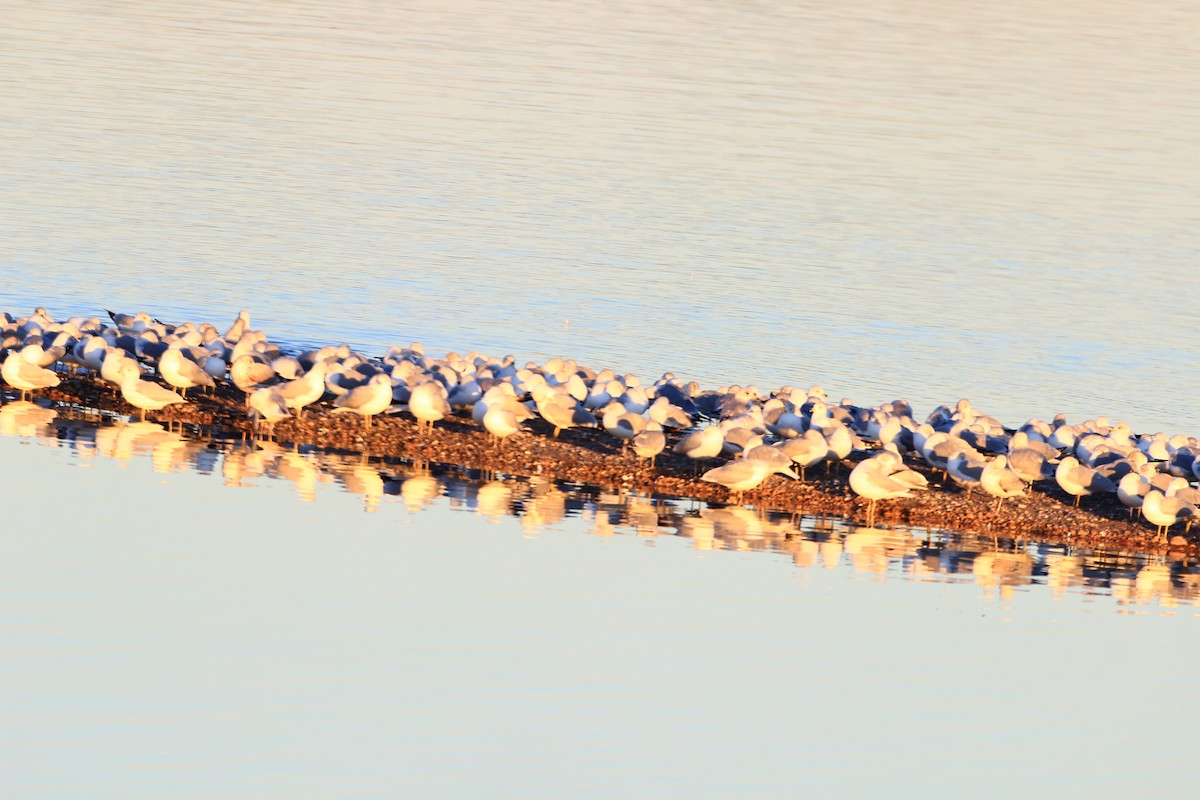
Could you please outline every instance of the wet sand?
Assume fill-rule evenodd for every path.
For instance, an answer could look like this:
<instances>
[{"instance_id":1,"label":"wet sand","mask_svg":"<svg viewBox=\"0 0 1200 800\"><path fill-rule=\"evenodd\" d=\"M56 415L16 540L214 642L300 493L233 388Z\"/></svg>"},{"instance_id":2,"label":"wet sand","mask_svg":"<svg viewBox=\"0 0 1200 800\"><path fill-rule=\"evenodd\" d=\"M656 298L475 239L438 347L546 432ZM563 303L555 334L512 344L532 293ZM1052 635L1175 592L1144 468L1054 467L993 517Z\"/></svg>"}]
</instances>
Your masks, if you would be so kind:
<instances>
[{"instance_id":1,"label":"wet sand","mask_svg":"<svg viewBox=\"0 0 1200 800\"><path fill-rule=\"evenodd\" d=\"M700 467L670 451L680 434L669 434L667 448L654 465L636 456L601 429L570 429L553 439L551 427L538 418L499 444L467 416L448 418L423 431L407 412L376 417L369 428L358 415L330 413L327 402L306 408L302 417L276 423L273 439L284 446L307 445L331 451L362 454L372 457L459 466L470 469L701 500L719 505L737 500L727 488L697 479L698 473L719 461ZM1200 556L1197 532L1185 533L1181 524L1172 529L1170 542L1163 540L1145 520L1130 520L1128 511L1114 495L1085 497L1078 508L1053 480L1037 483L1026 496L1007 500L996 510L995 499L979 491L969 492L946 480L917 457L908 456L905 463L927 475L931 488L914 498L880 502L877 511L877 526L899 525L1011 537L1129 552L1179 551ZM846 480L852 465L841 465L827 473L824 467L813 468L803 481L774 476L742 499L748 504L771 510L865 520L867 503L851 491ZM188 403L148 413L146 418L213 436L253 437L255 425L246 417L241 393L230 387L219 387L216 394L189 393ZM139 413L110 388L85 377L62 376L62 385L42 395L58 403L93 411L135 416Z\"/></svg>"}]
</instances>

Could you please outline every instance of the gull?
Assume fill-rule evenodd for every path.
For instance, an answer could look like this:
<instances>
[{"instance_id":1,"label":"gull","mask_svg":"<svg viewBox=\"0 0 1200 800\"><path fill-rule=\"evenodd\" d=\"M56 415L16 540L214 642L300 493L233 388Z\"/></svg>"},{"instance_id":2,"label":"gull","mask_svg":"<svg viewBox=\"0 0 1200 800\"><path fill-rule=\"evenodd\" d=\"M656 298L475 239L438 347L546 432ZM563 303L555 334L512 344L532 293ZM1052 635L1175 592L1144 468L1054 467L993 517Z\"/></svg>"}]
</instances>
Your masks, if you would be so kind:
<instances>
[{"instance_id":1,"label":"gull","mask_svg":"<svg viewBox=\"0 0 1200 800\"><path fill-rule=\"evenodd\" d=\"M1166 496L1157 490L1152 490L1144 496L1142 508L1143 516L1152 524L1156 525L1158 534L1165 537L1170 527L1181 518L1200 516L1200 511L1193 505L1173 496Z\"/></svg>"},{"instance_id":2,"label":"gull","mask_svg":"<svg viewBox=\"0 0 1200 800\"><path fill-rule=\"evenodd\" d=\"M280 356L270 361L270 367L279 377L285 380L295 380L303 374L303 368L300 362L297 358L290 356Z\"/></svg>"},{"instance_id":3,"label":"gull","mask_svg":"<svg viewBox=\"0 0 1200 800\"><path fill-rule=\"evenodd\" d=\"M1020 496L1025 493L1026 484L1008 465L1006 456L1000 455L985 465L980 477L981 488L987 493L997 498L996 511L998 511L1004 498Z\"/></svg>"},{"instance_id":4,"label":"gull","mask_svg":"<svg viewBox=\"0 0 1200 800\"><path fill-rule=\"evenodd\" d=\"M1121 477L1117 485L1117 495L1119 499L1129 510L1129 517L1133 517L1135 509L1140 513L1145 497L1153 488L1152 484L1141 474L1137 472L1130 472Z\"/></svg>"},{"instance_id":5,"label":"gull","mask_svg":"<svg viewBox=\"0 0 1200 800\"><path fill-rule=\"evenodd\" d=\"M755 489L771 475L778 471L777 465L768 460L745 458L709 470L701 476L701 480L722 485L736 494L740 503L745 491ZM789 471L781 473L795 477Z\"/></svg>"},{"instance_id":6,"label":"gull","mask_svg":"<svg viewBox=\"0 0 1200 800\"><path fill-rule=\"evenodd\" d=\"M630 441L645 428L647 422L646 418L640 415L626 410L626 407L617 401L612 401L605 407L601 422L605 430L614 437L622 441L622 450L626 449Z\"/></svg>"},{"instance_id":7,"label":"gull","mask_svg":"<svg viewBox=\"0 0 1200 800\"><path fill-rule=\"evenodd\" d=\"M926 463L938 470L942 471L944 476L949 480L950 474L949 462L957 453L964 453L969 463L976 463L983 458L982 454L964 440L955 435L951 435L942 431L935 431L926 438L920 449Z\"/></svg>"},{"instance_id":8,"label":"gull","mask_svg":"<svg viewBox=\"0 0 1200 800\"><path fill-rule=\"evenodd\" d=\"M304 407L318 401L324 394L326 390L325 380L328 369L328 365L323 361L315 362L311 369L301 377L283 384L277 388L290 409L295 409L298 418Z\"/></svg>"},{"instance_id":9,"label":"gull","mask_svg":"<svg viewBox=\"0 0 1200 800\"><path fill-rule=\"evenodd\" d=\"M640 458L649 458L652 467L654 465L657 455L662 452L666 444L666 438L661 424L654 421L649 421L644 430L639 433L631 440L630 444L635 454Z\"/></svg>"},{"instance_id":10,"label":"gull","mask_svg":"<svg viewBox=\"0 0 1200 800\"><path fill-rule=\"evenodd\" d=\"M1167 463L1167 469L1173 476L1191 479L1194 473L1194 466L1200 459L1200 447L1193 445L1185 445L1175 449Z\"/></svg>"},{"instance_id":11,"label":"gull","mask_svg":"<svg viewBox=\"0 0 1200 800\"><path fill-rule=\"evenodd\" d=\"M229 370L231 382L247 395L247 402L251 392L272 381L276 376L275 370L270 365L256 359L252 355L244 354L234 359Z\"/></svg>"},{"instance_id":12,"label":"gull","mask_svg":"<svg viewBox=\"0 0 1200 800\"><path fill-rule=\"evenodd\" d=\"M184 356L181 350L173 347L167 349L162 355L158 363L158 370L163 379L169 384L181 390L182 395L185 399L187 388L198 386L215 387L215 382L213 377L197 364Z\"/></svg>"},{"instance_id":13,"label":"gull","mask_svg":"<svg viewBox=\"0 0 1200 800\"><path fill-rule=\"evenodd\" d=\"M721 454L724 441L724 435L719 426L713 425L684 436L673 448L674 452L682 454L695 461L714 458Z\"/></svg>"},{"instance_id":14,"label":"gull","mask_svg":"<svg viewBox=\"0 0 1200 800\"><path fill-rule=\"evenodd\" d=\"M476 401L472 408L472 418L476 424L483 425L486 414L493 406L498 406L511 413L519 424L538 416L528 406L518 401L510 384L505 383L496 385L486 391L480 399Z\"/></svg>"},{"instance_id":15,"label":"gull","mask_svg":"<svg viewBox=\"0 0 1200 800\"><path fill-rule=\"evenodd\" d=\"M482 424L490 436L495 438L498 444L505 438L516 433L521 430L520 422L508 406L499 402L493 402L488 407L482 419Z\"/></svg>"},{"instance_id":16,"label":"gull","mask_svg":"<svg viewBox=\"0 0 1200 800\"><path fill-rule=\"evenodd\" d=\"M805 478L806 469L824 461L829 451L829 447L823 435L817 429L810 429L802 435L788 440L781 445L782 449L801 470L801 479Z\"/></svg>"},{"instance_id":17,"label":"gull","mask_svg":"<svg viewBox=\"0 0 1200 800\"><path fill-rule=\"evenodd\" d=\"M247 394L248 415L255 421L256 430L260 422L267 424L272 435L275 423L290 416L290 411L286 402L275 387L263 387Z\"/></svg>"},{"instance_id":18,"label":"gull","mask_svg":"<svg viewBox=\"0 0 1200 800\"><path fill-rule=\"evenodd\" d=\"M145 423L147 410L160 410L169 405L187 402L180 395L157 384L141 379L141 368L136 363L128 362L121 369L120 389L125 400L140 410L140 420Z\"/></svg>"},{"instance_id":19,"label":"gull","mask_svg":"<svg viewBox=\"0 0 1200 800\"><path fill-rule=\"evenodd\" d=\"M980 484L982 474L987 462L984 458L973 450L969 451L961 450L952 455L947 461L947 474L957 483L966 487L968 497L975 486Z\"/></svg>"},{"instance_id":20,"label":"gull","mask_svg":"<svg viewBox=\"0 0 1200 800\"><path fill-rule=\"evenodd\" d=\"M913 489L923 490L928 488L928 480L922 473L907 466L897 447L893 444L882 449L873 457L887 468L889 477L907 485Z\"/></svg>"},{"instance_id":21,"label":"gull","mask_svg":"<svg viewBox=\"0 0 1200 800\"><path fill-rule=\"evenodd\" d=\"M826 468L828 473L830 464L840 464L845 461L856 446L861 444L851 432L848 427L840 423L830 423L822 430L828 446L826 458Z\"/></svg>"},{"instance_id":22,"label":"gull","mask_svg":"<svg viewBox=\"0 0 1200 800\"><path fill-rule=\"evenodd\" d=\"M140 367L135 359L131 357L122 349L118 347L109 347L103 360L99 373L101 379L115 387L119 387L122 378L121 374L127 364L137 367L140 375Z\"/></svg>"},{"instance_id":23,"label":"gull","mask_svg":"<svg viewBox=\"0 0 1200 800\"><path fill-rule=\"evenodd\" d=\"M898 455L890 451L881 451L878 455L861 461L852 470L849 476L849 485L854 492L869 501L867 527L873 527L876 505L879 500L910 497L913 489L921 488L908 473L923 477L903 465Z\"/></svg>"},{"instance_id":24,"label":"gull","mask_svg":"<svg viewBox=\"0 0 1200 800\"><path fill-rule=\"evenodd\" d=\"M722 453L734 457L741 456L749 450L763 444L763 436L751 427L744 427L736 424L728 426L722 425L724 433L724 442L722 446Z\"/></svg>"},{"instance_id":25,"label":"gull","mask_svg":"<svg viewBox=\"0 0 1200 800\"><path fill-rule=\"evenodd\" d=\"M1007 458L1009 467L1014 472L1023 480L1030 483L1053 478L1059 455L1058 451L1052 448L1054 455L1049 457L1044 450L1038 447L1024 446L1017 445L1018 437L1023 433L1019 430L1013 438ZM1028 444L1045 444L1031 442Z\"/></svg>"},{"instance_id":26,"label":"gull","mask_svg":"<svg viewBox=\"0 0 1200 800\"><path fill-rule=\"evenodd\" d=\"M1009 441L1009 456L1016 450L1025 449L1031 449L1040 454L1046 460L1056 461L1062 455L1060 451L1049 444L1044 440L1031 438L1026 430L1017 430Z\"/></svg>"},{"instance_id":27,"label":"gull","mask_svg":"<svg viewBox=\"0 0 1200 800\"><path fill-rule=\"evenodd\" d=\"M635 385L630 385L617 400L630 412L636 415L641 415L645 413L649 407L650 403L649 398L646 392L642 387Z\"/></svg>"},{"instance_id":28,"label":"gull","mask_svg":"<svg viewBox=\"0 0 1200 800\"><path fill-rule=\"evenodd\" d=\"M802 416L798 414L792 406L785 406L777 416L771 422L771 427L774 433L780 437L790 439L801 436L805 430L805 424Z\"/></svg>"},{"instance_id":29,"label":"gull","mask_svg":"<svg viewBox=\"0 0 1200 800\"><path fill-rule=\"evenodd\" d=\"M570 394L556 392L552 388L541 395L541 399L537 401L537 408L542 417L554 428L553 436L557 438L561 430L577 426L588 427L594 427L596 423L595 417L575 400Z\"/></svg>"},{"instance_id":30,"label":"gull","mask_svg":"<svg viewBox=\"0 0 1200 800\"><path fill-rule=\"evenodd\" d=\"M22 400L28 400L31 393L37 390L56 387L60 384L60 379L51 371L32 364L18 352L10 352L0 368L0 375L7 384L20 391Z\"/></svg>"},{"instance_id":31,"label":"gull","mask_svg":"<svg viewBox=\"0 0 1200 800\"><path fill-rule=\"evenodd\" d=\"M147 312L143 311L132 314L114 312L108 309L104 309L119 329L139 332L154 324L154 320Z\"/></svg>"},{"instance_id":32,"label":"gull","mask_svg":"<svg viewBox=\"0 0 1200 800\"><path fill-rule=\"evenodd\" d=\"M665 427L683 429L691 427L692 423L691 417L681 408L672 404L666 396L659 395L649 407L647 411L650 420L654 421Z\"/></svg>"},{"instance_id":33,"label":"gull","mask_svg":"<svg viewBox=\"0 0 1200 800\"><path fill-rule=\"evenodd\" d=\"M773 465L775 472L793 479L797 477L791 469L792 461L779 445L759 444L745 451L744 458L749 459L764 460Z\"/></svg>"},{"instance_id":34,"label":"gull","mask_svg":"<svg viewBox=\"0 0 1200 800\"><path fill-rule=\"evenodd\" d=\"M392 403L392 389L390 377L385 373L377 373L364 385L357 387L338 397L334 402L333 413L353 412L366 417L366 427L370 427L372 417L385 411Z\"/></svg>"},{"instance_id":35,"label":"gull","mask_svg":"<svg viewBox=\"0 0 1200 800\"><path fill-rule=\"evenodd\" d=\"M451 411L445 386L439 381L430 379L413 387L409 402L409 411L417 420L419 428L427 424L431 431L434 423L450 415Z\"/></svg>"},{"instance_id":36,"label":"gull","mask_svg":"<svg viewBox=\"0 0 1200 800\"><path fill-rule=\"evenodd\" d=\"M1116 491L1116 487L1111 481L1090 468L1082 466L1074 456L1069 456L1062 459L1056 469L1055 476L1058 485L1066 492L1075 497L1074 505L1078 506L1082 496L1097 492L1112 493Z\"/></svg>"},{"instance_id":37,"label":"gull","mask_svg":"<svg viewBox=\"0 0 1200 800\"><path fill-rule=\"evenodd\" d=\"M20 350L20 355L32 364L42 368L49 368L64 356L67 348L60 346L53 346L49 348L44 348L39 344L28 344Z\"/></svg>"},{"instance_id":38,"label":"gull","mask_svg":"<svg viewBox=\"0 0 1200 800\"><path fill-rule=\"evenodd\" d=\"M246 310L241 310L231 326L222 338L227 342L232 343L239 341L249 326L249 312Z\"/></svg>"}]
</instances>

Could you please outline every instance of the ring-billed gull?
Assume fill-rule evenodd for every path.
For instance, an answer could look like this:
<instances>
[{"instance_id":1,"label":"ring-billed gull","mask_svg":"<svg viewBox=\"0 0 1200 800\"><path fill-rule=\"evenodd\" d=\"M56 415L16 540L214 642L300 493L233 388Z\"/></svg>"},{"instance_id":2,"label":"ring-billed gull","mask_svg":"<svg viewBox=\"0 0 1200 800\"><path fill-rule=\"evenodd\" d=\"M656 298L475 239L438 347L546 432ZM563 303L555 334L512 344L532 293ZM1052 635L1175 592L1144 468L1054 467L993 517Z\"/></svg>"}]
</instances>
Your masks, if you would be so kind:
<instances>
[{"instance_id":1,"label":"ring-billed gull","mask_svg":"<svg viewBox=\"0 0 1200 800\"><path fill-rule=\"evenodd\" d=\"M1129 510L1129 517L1133 517L1136 509L1139 515L1146 495L1153 487L1147 478L1139 472L1130 472L1122 477L1117 484L1117 495L1119 499Z\"/></svg>"},{"instance_id":2,"label":"ring-billed gull","mask_svg":"<svg viewBox=\"0 0 1200 800\"><path fill-rule=\"evenodd\" d=\"M244 354L234 359L229 370L231 382L248 397L250 393L273 381L277 375L271 365L257 359L249 354Z\"/></svg>"},{"instance_id":3,"label":"ring-billed gull","mask_svg":"<svg viewBox=\"0 0 1200 800\"><path fill-rule=\"evenodd\" d=\"M1142 512L1145 519L1156 526L1158 534L1165 537L1170 527L1181 519L1194 517L1200 514L1195 506L1173 496L1166 496L1156 489L1150 491L1145 495L1142 507Z\"/></svg>"},{"instance_id":4,"label":"ring-billed gull","mask_svg":"<svg viewBox=\"0 0 1200 800\"><path fill-rule=\"evenodd\" d=\"M1055 475L1056 481L1063 490L1075 498L1074 505L1078 506L1081 497L1095 493L1112 493L1116 492L1116 487L1111 481L1092 469L1081 465L1074 456L1069 456L1062 459L1056 469Z\"/></svg>"},{"instance_id":5,"label":"ring-billed gull","mask_svg":"<svg viewBox=\"0 0 1200 800\"><path fill-rule=\"evenodd\" d=\"M912 489L923 488L914 480L908 478L906 474L913 471L904 466L898 455L889 451L881 451L878 455L861 461L852 470L849 476L849 485L855 493L868 500L868 510L867 527L873 527L876 505L879 500L911 497Z\"/></svg>"},{"instance_id":6,"label":"ring-billed gull","mask_svg":"<svg viewBox=\"0 0 1200 800\"><path fill-rule=\"evenodd\" d=\"M52 371L39 367L25 359L20 353L10 351L0 368L0 374L6 383L20 391L21 400L28 400L31 393L37 390L56 387L60 384L60 379Z\"/></svg>"},{"instance_id":7,"label":"ring-billed gull","mask_svg":"<svg viewBox=\"0 0 1200 800\"><path fill-rule=\"evenodd\" d=\"M950 478L960 485L966 487L969 496L974 487L980 484L982 474L987 462L982 455L973 450L960 450L950 457L947 462L947 472Z\"/></svg>"},{"instance_id":8,"label":"ring-billed gull","mask_svg":"<svg viewBox=\"0 0 1200 800\"><path fill-rule=\"evenodd\" d=\"M273 437L275 423L290 416L291 413L286 402L275 387L262 387L247 394L248 415L254 419L256 430L260 423L265 423Z\"/></svg>"},{"instance_id":9,"label":"ring-billed gull","mask_svg":"<svg viewBox=\"0 0 1200 800\"><path fill-rule=\"evenodd\" d=\"M674 452L682 454L695 461L705 460L714 458L721 454L724 441L724 434L719 426L712 425L683 437L674 447Z\"/></svg>"},{"instance_id":10,"label":"ring-billed gull","mask_svg":"<svg viewBox=\"0 0 1200 800\"><path fill-rule=\"evenodd\" d=\"M160 410L169 405L187 402L180 395L157 384L141 379L141 369L136 363L128 362L121 369L120 389L125 400L140 410L140 420L145 423L147 410Z\"/></svg>"},{"instance_id":11,"label":"ring-billed gull","mask_svg":"<svg viewBox=\"0 0 1200 800\"><path fill-rule=\"evenodd\" d=\"M392 404L392 390L390 378L386 373L377 373L366 384L355 388L340 396L334 402L333 413L354 412L366 418L366 427L370 427L373 416L384 412Z\"/></svg>"},{"instance_id":12,"label":"ring-billed gull","mask_svg":"<svg viewBox=\"0 0 1200 800\"><path fill-rule=\"evenodd\" d=\"M596 420L594 415L585 408L572 396L564 392L558 392L553 389L547 389L537 400L537 408L539 413L547 423L554 427L554 437L557 438L562 429L577 427L596 427Z\"/></svg>"},{"instance_id":13,"label":"ring-billed gull","mask_svg":"<svg viewBox=\"0 0 1200 800\"><path fill-rule=\"evenodd\" d=\"M498 444L503 442L505 438L516 433L520 430L520 423L512 411L504 404L494 401L487 409L482 419L482 424L489 435L495 438Z\"/></svg>"},{"instance_id":14,"label":"ring-billed gull","mask_svg":"<svg viewBox=\"0 0 1200 800\"><path fill-rule=\"evenodd\" d=\"M627 448L631 440L644 430L647 423L647 419L639 414L628 411L624 405L617 401L612 401L605 408L602 416L601 424L608 433L622 442L622 451Z\"/></svg>"},{"instance_id":15,"label":"ring-billed gull","mask_svg":"<svg viewBox=\"0 0 1200 800\"><path fill-rule=\"evenodd\" d=\"M635 454L640 458L650 459L651 466L654 466L657 455L662 452L666 444L666 437L662 427L658 422L649 421L644 430L639 433L631 440L630 444Z\"/></svg>"},{"instance_id":16,"label":"ring-billed gull","mask_svg":"<svg viewBox=\"0 0 1200 800\"><path fill-rule=\"evenodd\" d=\"M237 343L242 337L249 327L249 312L246 310L241 310L235 320L222 338L227 342L233 344Z\"/></svg>"},{"instance_id":17,"label":"ring-billed gull","mask_svg":"<svg viewBox=\"0 0 1200 800\"><path fill-rule=\"evenodd\" d=\"M788 455L801 472L801 480L805 479L806 469L820 463L826 459L829 449L828 444L822 434L817 429L810 429L801 436L785 441L780 448Z\"/></svg>"},{"instance_id":18,"label":"ring-billed gull","mask_svg":"<svg viewBox=\"0 0 1200 800\"><path fill-rule=\"evenodd\" d=\"M162 355L158 363L158 370L163 379L169 384L181 390L182 395L185 399L187 389L197 386L208 387L215 387L215 382L212 376L196 363L185 357L181 350L174 348L168 348Z\"/></svg>"},{"instance_id":19,"label":"ring-billed gull","mask_svg":"<svg viewBox=\"0 0 1200 800\"><path fill-rule=\"evenodd\" d=\"M985 466L980 477L981 488L987 493L997 498L996 510L998 511L1002 502L1006 498L1020 496L1025 493L1026 484L1017 474L1008 467L1007 456L999 455Z\"/></svg>"},{"instance_id":20,"label":"ring-billed gull","mask_svg":"<svg viewBox=\"0 0 1200 800\"><path fill-rule=\"evenodd\" d=\"M779 471L776 464L766 459L756 459L744 458L709 470L701 476L701 480L720 484L735 493L740 504L745 492L757 488L771 475ZM790 475L790 472L783 472Z\"/></svg>"},{"instance_id":21,"label":"ring-billed gull","mask_svg":"<svg viewBox=\"0 0 1200 800\"><path fill-rule=\"evenodd\" d=\"M440 381L430 379L413 387L409 401L409 411L417 420L419 428L427 425L431 430L435 423L451 414L451 408L448 401L448 394L445 387Z\"/></svg>"},{"instance_id":22,"label":"ring-billed gull","mask_svg":"<svg viewBox=\"0 0 1200 800\"><path fill-rule=\"evenodd\" d=\"M325 361L317 361L312 366L309 371L299 378L280 385L278 390L290 409L296 410L297 417L301 416L303 408L319 400L324 394L326 390L325 378L329 367Z\"/></svg>"}]
</instances>

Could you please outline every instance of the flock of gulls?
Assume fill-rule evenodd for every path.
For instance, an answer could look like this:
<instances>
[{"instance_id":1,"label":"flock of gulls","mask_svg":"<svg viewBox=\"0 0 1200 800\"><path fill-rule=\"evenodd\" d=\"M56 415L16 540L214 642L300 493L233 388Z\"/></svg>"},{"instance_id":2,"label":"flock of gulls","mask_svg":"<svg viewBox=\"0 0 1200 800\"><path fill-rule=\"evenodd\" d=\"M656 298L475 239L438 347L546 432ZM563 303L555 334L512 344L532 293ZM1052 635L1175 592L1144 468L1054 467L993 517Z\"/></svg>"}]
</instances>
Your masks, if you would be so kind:
<instances>
[{"instance_id":1,"label":"flock of gulls","mask_svg":"<svg viewBox=\"0 0 1200 800\"><path fill-rule=\"evenodd\" d=\"M771 478L805 479L806 471L824 463L826 469L860 458L848 475L850 489L868 501L867 525L872 527L878 502L908 497L929 487L926 475L909 465L921 462L969 491L979 490L1000 502L1026 493L1030 484L1052 480L1078 503L1085 496L1111 494L1165 535L1171 525L1200 515L1200 440L1182 435L1134 435L1127 424L1102 417L1070 425L1061 414L1050 421L1031 419L1013 430L961 400L953 406L940 406L920 422L907 402L900 399L871 408L831 401L821 387L783 387L766 394L753 385L704 390L669 373L644 387L634 375L593 369L563 357L519 366L512 356L496 358L474 353L433 358L418 344L391 347L381 358L368 358L341 344L289 355L252 327L246 310L223 332L209 323L169 325L143 312L56 321L41 307L20 318L0 311L0 377L24 398L60 384L60 371L71 371L111 385L141 414L188 402L187 395L230 384L245 395L247 415L265 428L326 401L330 412L358 414L366 427L380 414L408 413L423 427L453 416L474 419L499 447L529 420L541 417L556 436L570 428L601 428L640 458L653 461L676 435L671 450L693 460L702 480L728 487L739 502Z\"/></svg>"}]
</instances>

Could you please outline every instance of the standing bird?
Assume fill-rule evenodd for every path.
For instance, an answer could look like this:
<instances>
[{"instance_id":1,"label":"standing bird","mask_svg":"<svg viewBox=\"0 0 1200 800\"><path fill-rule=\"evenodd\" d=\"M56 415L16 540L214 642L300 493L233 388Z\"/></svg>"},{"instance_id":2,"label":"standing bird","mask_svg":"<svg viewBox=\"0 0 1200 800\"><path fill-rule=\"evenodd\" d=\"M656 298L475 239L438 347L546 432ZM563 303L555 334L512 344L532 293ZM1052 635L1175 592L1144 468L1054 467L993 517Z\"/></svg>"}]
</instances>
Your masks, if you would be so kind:
<instances>
[{"instance_id":1,"label":"standing bird","mask_svg":"<svg viewBox=\"0 0 1200 800\"><path fill-rule=\"evenodd\" d=\"M431 431L434 423L451 414L451 408L448 401L448 394L443 384L436 380L428 380L413 386L409 402L409 411L417 420L419 428L427 424Z\"/></svg>"},{"instance_id":2,"label":"standing bird","mask_svg":"<svg viewBox=\"0 0 1200 800\"><path fill-rule=\"evenodd\" d=\"M392 389L390 377L385 373L377 373L365 384L357 387L337 397L333 404L333 413L346 412L354 412L366 418L366 427L370 428L372 417L385 411L392 404Z\"/></svg>"},{"instance_id":3,"label":"standing bird","mask_svg":"<svg viewBox=\"0 0 1200 800\"><path fill-rule=\"evenodd\" d=\"M626 449L633 438L643 431L647 423L647 419L641 415L626 410L626 407L619 402L613 400L604 410L601 421L602 426L608 433L622 442L622 451Z\"/></svg>"},{"instance_id":4,"label":"standing bird","mask_svg":"<svg viewBox=\"0 0 1200 800\"><path fill-rule=\"evenodd\" d=\"M551 390L536 400L538 412L547 423L554 427L554 438L558 437L561 430L574 427L595 427L596 420L593 414L575 400L571 395Z\"/></svg>"},{"instance_id":5,"label":"standing bird","mask_svg":"<svg viewBox=\"0 0 1200 800\"><path fill-rule=\"evenodd\" d=\"M181 390L182 395L185 399L187 388L198 386L215 387L215 380L204 369L194 362L186 358L179 349L173 347L167 349L162 355L158 363L158 370L163 379L169 384Z\"/></svg>"},{"instance_id":6,"label":"standing bird","mask_svg":"<svg viewBox=\"0 0 1200 800\"><path fill-rule=\"evenodd\" d=\"M1026 484L1015 472L1008 467L1007 456L999 455L985 466L980 477L981 488L987 493L997 498L996 511L998 511L1002 502L1005 498L1021 496L1025 493Z\"/></svg>"},{"instance_id":7,"label":"standing bird","mask_svg":"<svg viewBox=\"0 0 1200 800\"><path fill-rule=\"evenodd\" d=\"M0 374L6 383L20 391L22 400L28 400L31 393L40 389L57 387L60 383L60 379L51 371L32 364L18 352L10 352L0 369Z\"/></svg>"},{"instance_id":8,"label":"standing bird","mask_svg":"<svg viewBox=\"0 0 1200 800\"><path fill-rule=\"evenodd\" d=\"M248 404L250 394L266 384L274 381L276 374L271 365L258 360L248 354L243 354L234 359L229 370L230 378L233 384L246 395Z\"/></svg>"},{"instance_id":9,"label":"standing bird","mask_svg":"<svg viewBox=\"0 0 1200 800\"><path fill-rule=\"evenodd\" d=\"M819 430L815 429L810 429L802 435L788 440L781 445L781 449L791 458L794 464L800 468L802 481L805 479L806 469L814 466L825 460L829 449L828 444Z\"/></svg>"},{"instance_id":10,"label":"standing bird","mask_svg":"<svg viewBox=\"0 0 1200 800\"><path fill-rule=\"evenodd\" d=\"M236 344L242 337L248 328L249 324L249 312L246 310L241 310L233 323L222 338L227 342L231 344Z\"/></svg>"},{"instance_id":11,"label":"standing bird","mask_svg":"<svg viewBox=\"0 0 1200 800\"><path fill-rule=\"evenodd\" d=\"M303 408L319 400L324 394L326 390L325 380L329 365L324 361L316 361L308 372L299 378L280 385L278 390L290 409L295 410L298 418L301 416Z\"/></svg>"},{"instance_id":12,"label":"standing bird","mask_svg":"<svg viewBox=\"0 0 1200 800\"><path fill-rule=\"evenodd\" d=\"M767 459L743 458L706 471L701 477L701 480L722 485L737 495L737 503L741 503L745 492L757 488L771 475L777 472L795 477L790 471L779 470L777 464Z\"/></svg>"},{"instance_id":13,"label":"standing bird","mask_svg":"<svg viewBox=\"0 0 1200 800\"><path fill-rule=\"evenodd\" d=\"M1193 505L1173 496L1166 496L1155 488L1146 494L1143 501L1142 512L1145 519L1156 526L1158 535L1165 537L1170 527L1182 518L1200 516L1200 511Z\"/></svg>"},{"instance_id":14,"label":"standing bird","mask_svg":"<svg viewBox=\"0 0 1200 800\"><path fill-rule=\"evenodd\" d=\"M482 423L489 436L493 437L500 446L504 439L520 430L520 422L510 408L505 404L498 402L492 402L483 416Z\"/></svg>"},{"instance_id":15,"label":"standing bird","mask_svg":"<svg viewBox=\"0 0 1200 800\"><path fill-rule=\"evenodd\" d=\"M651 420L643 430L632 439L630 444L635 454L640 458L649 459L653 468L657 456L665 449L666 441L665 433L661 424Z\"/></svg>"},{"instance_id":16,"label":"standing bird","mask_svg":"<svg viewBox=\"0 0 1200 800\"><path fill-rule=\"evenodd\" d=\"M714 458L721 454L724 443L724 435L719 426L712 425L683 437L674 447L674 452L684 455L696 462Z\"/></svg>"},{"instance_id":17,"label":"standing bird","mask_svg":"<svg viewBox=\"0 0 1200 800\"><path fill-rule=\"evenodd\" d=\"M1145 497L1153 488L1152 484L1139 472L1130 472L1121 477L1117 485L1117 494L1120 501L1128 508L1129 516L1132 520L1136 509L1140 516Z\"/></svg>"},{"instance_id":18,"label":"standing bird","mask_svg":"<svg viewBox=\"0 0 1200 800\"><path fill-rule=\"evenodd\" d=\"M1101 475L1095 470L1081 465L1074 456L1063 457L1056 469L1055 476L1056 481L1063 490L1075 497L1074 505L1078 506L1082 496L1089 495L1097 492L1106 493L1112 493L1116 492L1116 486L1108 479Z\"/></svg>"},{"instance_id":19,"label":"standing bird","mask_svg":"<svg viewBox=\"0 0 1200 800\"><path fill-rule=\"evenodd\" d=\"M850 473L849 480L850 487L855 493L869 501L867 527L874 527L876 505L879 500L911 497L911 490L923 488L924 476L904 466L898 455L889 451L882 451L877 455L859 462Z\"/></svg>"},{"instance_id":20,"label":"standing bird","mask_svg":"<svg viewBox=\"0 0 1200 800\"><path fill-rule=\"evenodd\" d=\"M984 458L975 451L960 450L952 455L947 461L947 474L958 484L966 487L968 497L975 486L979 485L987 462Z\"/></svg>"},{"instance_id":21,"label":"standing bird","mask_svg":"<svg viewBox=\"0 0 1200 800\"><path fill-rule=\"evenodd\" d=\"M265 423L272 437L275 423L291 416L291 412L286 402L275 387L262 387L247 394L248 415L254 419L256 432L261 422Z\"/></svg>"},{"instance_id":22,"label":"standing bird","mask_svg":"<svg viewBox=\"0 0 1200 800\"><path fill-rule=\"evenodd\" d=\"M120 387L122 395L127 402L140 410L140 420L145 423L147 410L160 410L169 405L187 402L178 394L155 383L141 379L141 369L139 365L131 361L122 366L120 374L121 378Z\"/></svg>"}]
</instances>

